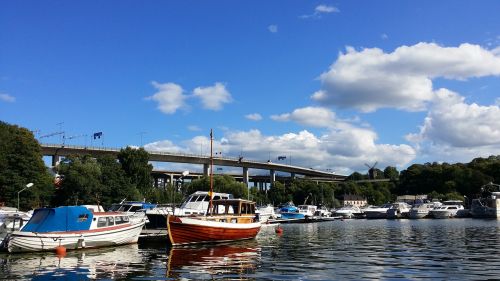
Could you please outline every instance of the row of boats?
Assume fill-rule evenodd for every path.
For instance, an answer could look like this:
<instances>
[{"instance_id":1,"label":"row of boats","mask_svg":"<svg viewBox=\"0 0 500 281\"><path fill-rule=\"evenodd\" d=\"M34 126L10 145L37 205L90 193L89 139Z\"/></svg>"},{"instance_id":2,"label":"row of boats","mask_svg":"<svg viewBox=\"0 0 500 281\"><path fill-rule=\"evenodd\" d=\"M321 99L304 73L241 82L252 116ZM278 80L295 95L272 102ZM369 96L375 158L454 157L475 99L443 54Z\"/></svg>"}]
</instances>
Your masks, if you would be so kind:
<instances>
[{"instance_id":1,"label":"row of boats","mask_svg":"<svg viewBox=\"0 0 500 281\"><path fill-rule=\"evenodd\" d=\"M461 201L429 202L421 202L412 206L403 202L360 208L351 205L333 211L312 205L300 205L296 207L291 203L276 209L270 205L258 208L254 202L242 199L235 199L231 194L199 191L192 194L178 207L171 205L159 205L142 202L122 202L114 205L106 212L99 206L63 206L55 208L40 208L28 213L20 212L14 208L0 208L0 247L10 252L50 251L60 247L70 250L136 243L140 237L156 237L167 238L173 246L190 244L222 242L249 239L254 238L259 232L262 225L276 223L321 221L342 218L405 218L416 219L429 217L438 218L464 217L469 216L483 218L500 218L500 191L488 191L480 198L472 200L470 210L465 209Z\"/></svg>"},{"instance_id":2,"label":"row of boats","mask_svg":"<svg viewBox=\"0 0 500 281\"><path fill-rule=\"evenodd\" d=\"M249 239L254 238L260 230L261 224L256 215L256 204L248 200L234 198L229 194L221 193L195 192L178 208L171 206L160 206L143 202L129 202L123 201L119 204L114 204L108 211L104 211L101 206L63 206L55 208L40 208L28 213L20 212L13 208L0 208L0 247L10 252L20 252L51 251L61 247L68 250L109 246L136 243L141 236L150 236L152 232L168 238L173 246L181 245L212 242L220 242Z\"/></svg>"}]
</instances>

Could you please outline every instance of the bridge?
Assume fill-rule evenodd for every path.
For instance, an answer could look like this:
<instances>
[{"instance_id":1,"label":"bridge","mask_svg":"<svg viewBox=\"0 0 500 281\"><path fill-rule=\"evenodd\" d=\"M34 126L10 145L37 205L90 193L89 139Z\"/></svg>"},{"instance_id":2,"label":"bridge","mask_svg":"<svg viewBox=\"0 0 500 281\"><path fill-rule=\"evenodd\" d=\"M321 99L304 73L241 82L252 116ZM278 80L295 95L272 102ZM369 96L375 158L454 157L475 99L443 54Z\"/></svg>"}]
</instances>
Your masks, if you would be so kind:
<instances>
[{"instance_id":1,"label":"bridge","mask_svg":"<svg viewBox=\"0 0 500 281\"><path fill-rule=\"evenodd\" d=\"M251 169L269 170L268 182L272 184L276 181L276 172L290 173L290 179L294 179L298 175L303 176L300 178L308 178L318 181L324 181L337 182L342 181L347 177L342 175L338 175L332 172L328 172L290 165L268 162L262 162L244 159L245 158L219 157L214 157L213 160L214 165L221 166L238 167L242 168L241 180L248 185L250 176L248 170ZM42 152L43 156L52 156L52 164L54 167L61 156L78 155L86 155L99 156L110 155L116 157L121 149L117 148L94 147L56 144L41 144ZM147 151L149 155L149 161L162 162L179 163L198 164L203 166L203 175L209 175L210 160L210 156L190 154L153 151ZM170 174L170 182L179 177L178 173L164 171L163 174ZM163 173L160 171L154 171L157 175ZM259 182L264 180L260 178Z\"/></svg>"}]
</instances>

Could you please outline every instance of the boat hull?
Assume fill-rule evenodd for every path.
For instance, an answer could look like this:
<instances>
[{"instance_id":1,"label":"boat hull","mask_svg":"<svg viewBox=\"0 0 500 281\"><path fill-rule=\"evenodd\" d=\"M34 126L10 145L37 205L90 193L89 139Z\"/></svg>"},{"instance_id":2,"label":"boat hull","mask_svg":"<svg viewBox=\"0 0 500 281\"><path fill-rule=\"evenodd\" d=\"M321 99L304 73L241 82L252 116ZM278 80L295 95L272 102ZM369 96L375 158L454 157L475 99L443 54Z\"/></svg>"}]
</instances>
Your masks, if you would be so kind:
<instances>
[{"instance_id":1,"label":"boat hull","mask_svg":"<svg viewBox=\"0 0 500 281\"><path fill-rule=\"evenodd\" d=\"M92 230L71 232L67 233L63 232L52 232L42 233L17 231L12 233L9 238L7 248L9 252L27 252L50 251L59 246L63 246L68 250L74 250L84 248L93 248L119 245L137 243L139 236L144 225L144 222L138 224L119 226L121 227L112 227L102 231L98 231Z\"/></svg>"},{"instance_id":2,"label":"boat hull","mask_svg":"<svg viewBox=\"0 0 500 281\"><path fill-rule=\"evenodd\" d=\"M255 238L261 227L261 222L243 223L235 223L210 221L200 218L179 217L170 215L167 215L167 222L169 238L172 245L182 245L206 243L215 243L242 240Z\"/></svg>"}]
</instances>

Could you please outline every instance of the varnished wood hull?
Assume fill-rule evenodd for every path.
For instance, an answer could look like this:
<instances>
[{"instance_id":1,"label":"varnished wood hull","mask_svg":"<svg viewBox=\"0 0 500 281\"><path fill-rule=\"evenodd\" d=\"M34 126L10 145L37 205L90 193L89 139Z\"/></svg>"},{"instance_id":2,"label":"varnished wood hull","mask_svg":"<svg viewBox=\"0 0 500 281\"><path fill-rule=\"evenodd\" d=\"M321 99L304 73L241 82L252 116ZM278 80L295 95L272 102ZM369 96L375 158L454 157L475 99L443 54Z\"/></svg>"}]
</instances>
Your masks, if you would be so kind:
<instances>
[{"instance_id":1,"label":"varnished wood hull","mask_svg":"<svg viewBox=\"0 0 500 281\"><path fill-rule=\"evenodd\" d=\"M261 222L243 223L239 223L217 222L200 219L183 217L179 217L168 215L167 220L168 232L171 244L174 245L182 245L206 243L214 243L250 239L255 238L259 231L261 226Z\"/></svg>"}]
</instances>

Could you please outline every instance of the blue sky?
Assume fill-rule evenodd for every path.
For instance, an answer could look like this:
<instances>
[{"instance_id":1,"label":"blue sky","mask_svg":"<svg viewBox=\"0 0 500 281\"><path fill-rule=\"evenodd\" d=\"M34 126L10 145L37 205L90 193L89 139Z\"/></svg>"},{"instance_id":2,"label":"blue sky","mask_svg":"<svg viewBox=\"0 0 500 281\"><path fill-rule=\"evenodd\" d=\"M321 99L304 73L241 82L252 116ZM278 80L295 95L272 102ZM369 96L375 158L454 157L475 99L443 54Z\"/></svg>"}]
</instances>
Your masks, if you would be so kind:
<instances>
[{"instance_id":1,"label":"blue sky","mask_svg":"<svg viewBox=\"0 0 500 281\"><path fill-rule=\"evenodd\" d=\"M67 143L116 147L144 145L146 149L199 154L207 153L210 127L214 129L216 150L224 155L265 161L286 154L288 163L341 173L366 172L364 164L378 161L380 168L390 165L402 169L411 164L438 161L467 162L474 158L500 154L500 22L499 1L349 1L0 1L0 120L28 128L40 137L63 129ZM40 138L43 143L59 143L60 136ZM90 136L96 132L104 132L101 140L93 141Z\"/></svg>"}]
</instances>

